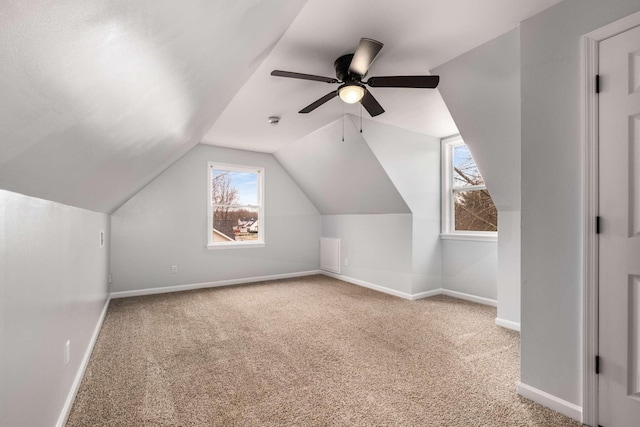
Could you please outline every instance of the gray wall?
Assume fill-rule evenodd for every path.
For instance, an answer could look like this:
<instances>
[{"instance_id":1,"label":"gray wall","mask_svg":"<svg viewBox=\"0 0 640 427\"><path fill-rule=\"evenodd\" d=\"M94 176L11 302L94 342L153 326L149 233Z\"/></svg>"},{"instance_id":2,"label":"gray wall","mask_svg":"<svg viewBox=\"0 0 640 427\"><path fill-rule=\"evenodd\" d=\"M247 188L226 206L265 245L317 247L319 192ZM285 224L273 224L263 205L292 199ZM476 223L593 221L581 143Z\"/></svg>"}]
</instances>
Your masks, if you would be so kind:
<instances>
[{"instance_id":1,"label":"gray wall","mask_svg":"<svg viewBox=\"0 0 640 427\"><path fill-rule=\"evenodd\" d=\"M498 318L520 324L520 222L521 140L520 49L520 29L516 28L468 52L432 71L443 76L439 89L454 119L480 170L499 213L497 294L498 306Z\"/></svg>"},{"instance_id":2,"label":"gray wall","mask_svg":"<svg viewBox=\"0 0 640 427\"><path fill-rule=\"evenodd\" d=\"M320 216L313 205L272 155L203 145L198 145L115 212L112 216L112 247L111 270L113 277L112 291L123 291L218 281L315 270L319 268L319 241L321 225ZM265 167L265 247L207 250L207 161ZM178 274L170 274L171 265L178 265Z\"/></svg>"},{"instance_id":3,"label":"gray wall","mask_svg":"<svg viewBox=\"0 0 640 427\"><path fill-rule=\"evenodd\" d=\"M440 139L421 134L370 120L363 120L363 137L412 212L412 269L413 275L412 294L441 288L441 271L442 265L440 231Z\"/></svg>"},{"instance_id":4,"label":"gray wall","mask_svg":"<svg viewBox=\"0 0 640 427\"><path fill-rule=\"evenodd\" d=\"M303 189L322 205L322 236L341 238L342 248L341 272L345 276L410 294L443 288L496 300L497 243L493 242L441 241L440 236L440 139L366 119L363 123L363 133L359 133L359 118L347 115L345 125L345 141L341 142L342 122L337 121L275 154L301 185ZM343 185L343 178L354 172L365 177L372 173L372 180ZM380 214L381 205L386 210L410 209L410 214ZM447 281L442 278L443 270L447 271ZM395 201L399 196L403 202L399 206ZM451 250L444 252L443 248L446 243ZM352 214L356 202L358 214Z\"/></svg>"},{"instance_id":5,"label":"gray wall","mask_svg":"<svg viewBox=\"0 0 640 427\"><path fill-rule=\"evenodd\" d=\"M276 153L277 158L318 208L322 215L322 236L341 238L341 273L345 276L406 293L412 294L414 277L413 268L413 217L407 204L385 166L383 158L376 153L364 137L376 135L380 129L384 130L391 127L367 121L365 125L366 132L362 135L350 115L344 118L344 141L342 141L343 119L335 121ZM393 145L402 153L401 142L393 138ZM424 259L423 264L433 265L434 259ZM434 260L439 262L439 249ZM439 270L435 274L439 284ZM349 266L345 265L345 259L349 259ZM401 156L408 158L409 151Z\"/></svg>"},{"instance_id":6,"label":"gray wall","mask_svg":"<svg viewBox=\"0 0 640 427\"><path fill-rule=\"evenodd\" d=\"M359 133L359 118L345 116L345 141L341 141L343 125L342 119L331 124L276 153L277 157L323 213L323 236L342 238L342 275L410 294L441 288L440 209L440 139L364 119L363 133ZM344 258L350 259L349 267L344 265Z\"/></svg>"},{"instance_id":7,"label":"gray wall","mask_svg":"<svg viewBox=\"0 0 640 427\"><path fill-rule=\"evenodd\" d=\"M497 300L498 246L496 242L484 241L442 240L442 288L453 291L494 300Z\"/></svg>"},{"instance_id":8,"label":"gray wall","mask_svg":"<svg viewBox=\"0 0 640 427\"><path fill-rule=\"evenodd\" d=\"M352 121L347 117L344 124L345 136L342 142L343 119L337 120L277 152L275 156L287 170L317 208L321 214L366 214L411 213L409 208Z\"/></svg>"},{"instance_id":9,"label":"gray wall","mask_svg":"<svg viewBox=\"0 0 640 427\"><path fill-rule=\"evenodd\" d=\"M581 379L582 233L582 192L580 104L580 39L582 35L639 10L639 0L598 1L594 0L566 0L521 24L522 104L522 290L521 379L527 384L575 404L581 405Z\"/></svg>"},{"instance_id":10,"label":"gray wall","mask_svg":"<svg viewBox=\"0 0 640 427\"><path fill-rule=\"evenodd\" d=\"M0 190L0 341L2 346L0 372L0 426L53 426L57 421L108 296L107 273L109 245L99 248L99 230L109 233L109 217L105 215L11 192ZM71 343L70 365L64 366L64 344L68 339Z\"/></svg>"},{"instance_id":11,"label":"gray wall","mask_svg":"<svg viewBox=\"0 0 640 427\"><path fill-rule=\"evenodd\" d=\"M335 237L341 239L342 275L409 294L412 293L413 276L412 271L412 223L410 214L375 214L371 215L322 215L322 235L326 237ZM349 260L349 266L345 265L344 259Z\"/></svg>"},{"instance_id":12,"label":"gray wall","mask_svg":"<svg viewBox=\"0 0 640 427\"><path fill-rule=\"evenodd\" d=\"M521 211L507 211L503 210L498 212L498 235L497 250L498 255L497 298L498 302L497 311L497 319L515 323L519 325L521 321Z\"/></svg>"},{"instance_id":13,"label":"gray wall","mask_svg":"<svg viewBox=\"0 0 640 427\"><path fill-rule=\"evenodd\" d=\"M520 30L516 28L436 68L431 72L442 75L438 88L461 134L482 174L496 206L499 210L516 211L520 209L520 135L521 131L520 114L520 63L519 46Z\"/></svg>"}]
</instances>

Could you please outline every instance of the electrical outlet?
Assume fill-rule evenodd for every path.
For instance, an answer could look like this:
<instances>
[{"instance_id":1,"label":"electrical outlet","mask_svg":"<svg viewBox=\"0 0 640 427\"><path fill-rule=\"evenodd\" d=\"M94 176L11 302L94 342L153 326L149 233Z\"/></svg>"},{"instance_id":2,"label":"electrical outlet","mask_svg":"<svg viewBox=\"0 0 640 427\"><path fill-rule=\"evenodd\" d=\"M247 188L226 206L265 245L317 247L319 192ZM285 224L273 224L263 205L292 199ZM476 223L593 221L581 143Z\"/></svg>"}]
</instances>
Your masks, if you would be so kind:
<instances>
[{"instance_id":1,"label":"electrical outlet","mask_svg":"<svg viewBox=\"0 0 640 427\"><path fill-rule=\"evenodd\" d=\"M344 261L344 266L349 266L349 262L348 258L345 258Z\"/></svg>"},{"instance_id":2,"label":"electrical outlet","mask_svg":"<svg viewBox=\"0 0 640 427\"><path fill-rule=\"evenodd\" d=\"M70 340L67 340L64 346L64 362L65 366L68 366L70 362L70 356L71 358L70 349Z\"/></svg>"},{"instance_id":3,"label":"electrical outlet","mask_svg":"<svg viewBox=\"0 0 640 427\"><path fill-rule=\"evenodd\" d=\"M172 267L171 265L171 274L177 274L178 270L178 269L177 265L173 265Z\"/></svg>"},{"instance_id":4,"label":"electrical outlet","mask_svg":"<svg viewBox=\"0 0 640 427\"><path fill-rule=\"evenodd\" d=\"M112 275L111 274L108 274L108 283L111 284L113 280L112 277Z\"/></svg>"}]
</instances>

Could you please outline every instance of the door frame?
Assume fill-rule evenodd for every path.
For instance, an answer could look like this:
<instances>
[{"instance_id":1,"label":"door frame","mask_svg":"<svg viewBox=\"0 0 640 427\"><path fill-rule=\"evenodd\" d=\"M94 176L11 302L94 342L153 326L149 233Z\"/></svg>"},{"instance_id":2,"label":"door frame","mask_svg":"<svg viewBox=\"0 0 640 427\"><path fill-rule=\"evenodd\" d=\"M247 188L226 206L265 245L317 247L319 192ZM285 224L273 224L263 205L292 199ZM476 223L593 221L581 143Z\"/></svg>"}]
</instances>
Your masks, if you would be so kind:
<instances>
[{"instance_id":1,"label":"door frame","mask_svg":"<svg viewBox=\"0 0 640 427\"><path fill-rule=\"evenodd\" d=\"M595 372L595 357L598 353L598 283L599 265L598 248L599 242L596 230L596 218L598 214L599 189L598 148L599 121L598 108L598 96L596 92L596 78L599 66L599 42L617 35L640 25L640 11L584 35L581 41L582 73L581 84L582 97L583 183L583 333L582 366L582 423L593 426L598 426L598 377Z\"/></svg>"}]
</instances>

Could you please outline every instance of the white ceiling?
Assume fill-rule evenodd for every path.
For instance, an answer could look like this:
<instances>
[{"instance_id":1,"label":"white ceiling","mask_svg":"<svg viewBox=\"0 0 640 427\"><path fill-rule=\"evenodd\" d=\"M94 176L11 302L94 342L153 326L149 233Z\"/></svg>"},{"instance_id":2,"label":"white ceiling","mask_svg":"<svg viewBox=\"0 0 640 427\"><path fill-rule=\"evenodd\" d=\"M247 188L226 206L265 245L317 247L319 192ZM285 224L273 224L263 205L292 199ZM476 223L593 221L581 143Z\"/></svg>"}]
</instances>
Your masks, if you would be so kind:
<instances>
[{"instance_id":1,"label":"white ceiling","mask_svg":"<svg viewBox=\"0 0 640 427\"><path fill-rule=\"evenodd\" d=\"M101 212L111 212L201 141L216 145L266 152L276 151L341 117L343 111L358 114L357 108L348 109L336 98L307 116L296 112L333 88L324 83L272 77L269 71L278 69L334 76L333 61L340 55L354 51L360 37L370 37L386 43L369 75L424 74L434 67L514 27L519 22L559 0L341 0L109 0L2 0L0 15L0 188ZM375 120L436 136L454 133L456 128L437 90L379 89L373 91L387 111ZM269 127L267 116L282 116L280 126Z\"/></svg>"},{"instance_id":2,"label":"white ceiling","mask_svg":"<svg viewBox=\"0 0 640 427\"><path fill-rule=\"evenodd\" d=\"M236 95L203 138L203 143L256 151L275 152L335 120L345 113L360 114L360 105L348 106L336 98L309 114L297 114L299 110L337 87L331 84L270 76L270 72L275 69L334 77L333 61L338 57L354 51L361 37L369 37L383 42L385 46L370 69L368 76L426 74L437 66L512 29L525 19L559 2L559 0L421 0L372 1L368 0L309 0L272 51ZM437 90L373 88L372 92L387 111L373 120L437 137L447 136L457 132L456 126ZM270 126L266 119L273 115L282 117L279 126Z\"/></svg>"}]
</instances>

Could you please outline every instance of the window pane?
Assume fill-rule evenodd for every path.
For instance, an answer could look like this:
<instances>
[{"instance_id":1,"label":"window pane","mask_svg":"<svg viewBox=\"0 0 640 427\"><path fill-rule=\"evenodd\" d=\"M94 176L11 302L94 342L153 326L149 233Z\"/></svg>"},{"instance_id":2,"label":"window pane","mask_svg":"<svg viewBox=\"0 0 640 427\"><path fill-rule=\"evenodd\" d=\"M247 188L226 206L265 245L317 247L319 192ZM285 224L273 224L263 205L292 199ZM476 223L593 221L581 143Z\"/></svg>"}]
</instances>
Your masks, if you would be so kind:
<instances>
[{"instance_id":1,"label":"window pane","mask_svg":"<svg viewBox=\"0 0 640 427\"><path fill-rule=\"evenodd\" d=\"M497 231L497 210L487 190L473 190L469 191L461 191L453 193L455 209L454 211L455 221L455 231L489 231L493 232Z\"/></svg>"},{"instance_id":2,"label":"window pane","mask_svg":"<svg viewBox=\"0 0 640 427\"><path fill-rule=\"evenodd\" d=\"M255 241L259 240L260 232L258 224L259 210L256 208L242 208L214 207L213 230L212 242L217 243L248 241Z\"/></svg>"},{"instance_id":3,"label":"window pane","mask_svg":"<svg viewBox=\"0 0 640 427\"><path fill-rule=\"evenodd\" d=\"M258 174L251 172L240 172L216 169L212 169L212 203L216 204L259 205L259 199Z\"/></svg>"},{"instance_id":4,"label":"window pane","mask_svg":"<svg viewBox=\"0 0 640 427\"><path fill-rule=\"evenodd\" d=\"M484 185L484 182L474 162L467 146L465 145L453 146L453 187L459 187L477 185Z\"/></svg>"}]
</instances>

